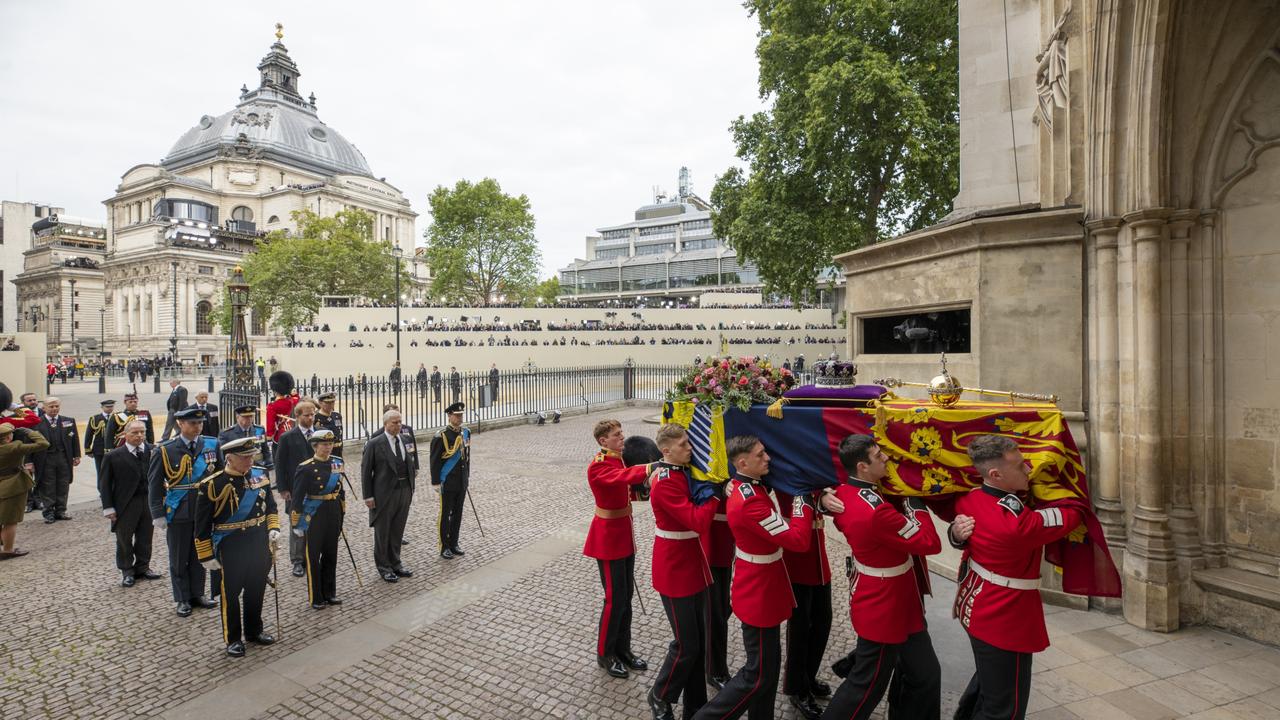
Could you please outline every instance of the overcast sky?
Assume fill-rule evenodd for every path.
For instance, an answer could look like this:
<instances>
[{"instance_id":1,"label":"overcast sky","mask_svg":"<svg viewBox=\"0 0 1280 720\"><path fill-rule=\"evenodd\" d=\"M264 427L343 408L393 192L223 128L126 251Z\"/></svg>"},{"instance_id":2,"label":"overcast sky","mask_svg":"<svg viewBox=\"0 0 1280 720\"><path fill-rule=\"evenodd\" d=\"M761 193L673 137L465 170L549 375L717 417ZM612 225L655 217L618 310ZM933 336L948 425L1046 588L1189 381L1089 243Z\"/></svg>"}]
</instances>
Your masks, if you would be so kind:
<instances>
[{"instance_id":1,"label":"overcast sky","mask_svg":"<svg viewBox=\"0 0 1280 720\"><path fill-rule=\"evenodd\" d=\"M284 23L284 43L301 70L300 91L316 94L320 118L360 147L374 173L402 190L418 213L419 237L430 223L427 195L438 185L493 176L510 194L527 194L536 217L545 276L584 253L584 237L600 227L629 221L635 208L650 201L654 184L674 192L680 165L690 167L695 192L707 198L716 177L736 162L728 127L733 118L760 109L754 51L757 25L736 0L494 0L397 2L351 1L181 3L0 0L0 198L64 206L69 214L99 219L122 174L136 164L160 161L179 136L206 114L217 116L235 106L241 85L258 86L256 66L273 40L275 22Z\"/></svg>"}]
</instances>

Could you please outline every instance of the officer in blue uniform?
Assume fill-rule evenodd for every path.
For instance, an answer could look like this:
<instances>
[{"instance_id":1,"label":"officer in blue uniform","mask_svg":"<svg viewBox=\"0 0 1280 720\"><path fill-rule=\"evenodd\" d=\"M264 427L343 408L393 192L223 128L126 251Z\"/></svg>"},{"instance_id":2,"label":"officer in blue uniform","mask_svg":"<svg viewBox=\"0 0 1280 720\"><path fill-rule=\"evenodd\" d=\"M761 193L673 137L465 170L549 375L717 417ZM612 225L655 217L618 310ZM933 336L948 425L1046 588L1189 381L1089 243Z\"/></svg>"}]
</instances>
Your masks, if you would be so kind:
<instances>
[{"instance_id":1,"label":"officer in blue uniform","mask_svg":"<svg viewBox=\"0 0 1280 720\"><path fill-rule=\"evenodd\" d=\"M205 597L206 574L196 557L194 538L196 516L194 491L201 480L222 468L222 459L216 438L200 435L207 415L201 410L188 408L175 413L179 434L155 448L152 454L148 473L150 510L154 526L165 530L169 556L170 577L177 614L182 617L190 616L194 607L215 608L217 603Z\"/></svg>"},{"instance_id":2,"label":"officer in blue uniform","mask_svg":"<svg viewBox=\"0 0 1280 720\"><path fill-rule=\"evenodd\" d=\"M342 458L332 455L336 438L331 430L321 429L314 432L309 440L314 450L314 455L301 463L295 473L290 504L292 533L305 539L305 570L308 586L308 599L313 609L323 609L327 606L342 604L336 593L336 569L338 561L338 548L345 511L345 466Z\"/></svg>"},{"instance_id":3,"label":"officer in blue uniform","mask_svg":"<svg viewBox=\"0 0 1280 720\"><path fill-rule=\"evenodd\" d=\"M259 445L262 455L262 461L257 465L269 472L274 469L270 446L266 441L266 432L265 427L254 422L258 409L255 405L243 405L235 408L236 422L219 433L217 438L220 445L247 437L256 437L259 441Z\"/></svg>"},{"instance_id":4,"label":"officer in blue uniform","mask_svg":"<svg viewBox=\"0 0 1280 720\"><path fill-rule=\"evenodd\" d=\"M430 451L431 483L440 491L441 501L439 526L441 557L451 559L464 554L458 543L463 509L469 482L470 458L470 430L462 426L462 422L465 406L463 402L454 402L445 409L449 423L431 439Z\"/></svg>"}]
</instances>

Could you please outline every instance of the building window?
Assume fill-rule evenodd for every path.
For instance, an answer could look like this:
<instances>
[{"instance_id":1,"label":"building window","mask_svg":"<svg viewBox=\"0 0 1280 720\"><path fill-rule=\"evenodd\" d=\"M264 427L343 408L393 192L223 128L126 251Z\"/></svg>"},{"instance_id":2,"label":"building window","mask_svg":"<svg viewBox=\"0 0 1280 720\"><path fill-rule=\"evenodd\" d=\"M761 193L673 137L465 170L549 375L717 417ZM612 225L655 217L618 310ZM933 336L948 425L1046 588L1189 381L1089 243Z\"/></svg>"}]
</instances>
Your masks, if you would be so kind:
<instances>
[{"instance_id":1,"label":"building window","mask_svg":"<svg viewBox=\"0 0 1280 720\"><path fill-rule=\"evenodd\" d=\"M212 335L212 306L207 300L201 300L196 306L196 333L200 335Z\"/></svg>"},{"instance_id":2,"label":"building window","mask_svg":"<svg viewBox=\"0 0 1280 720\"><path fill-rule=\"evenodd\" d=\"M156 216L188 220L210 224L217 224L217 208L209 204L193 200L181 199L161 199L155 204L154 211Z\"/></svg>"},{"instance_id":3,"label":"building window","mask_svg":"<svg viewBox=\"0 0 1280 720\"><path fill-rule=\"evenodd\" d=\"M265 322L265 318L252 308L250 312L251 322L250 334L257 336L266 335Z\"/></svg>"},{"instance_id":4,"label":"building window","mask_svg":"<svg viewBox=\"0 0 1280 720\"><path fill-rule=\"evenodd\" d=\"M239 221L252 222L254 218L254 215L251 209L246 206L238 206L232 209L231 216L233 220Z\"/></svg>"},{"instance_id":5,"label":"building window","mask_svg":"<svg viewBox=\"0 0 1280 720\"><path fill-rule=\"evenodd\" d=\"M214 267L206 265L198 265L197 268L198 274L206 275L210 275L214 274Z\"/></svg>"},{"instance_id":6,"label":"building window","mask_svg":"<svg viewBox=\"0 0 1280 720\"><path fill-rule=\"evenodd\" d=\"M268 219L268 224L272 224L277 223L279 222L279 218L275 215L271 215Z\"/></svg>"},{"instance_id":7,"label":"building window","mask_svg":"<svg viewBox=\"0 0 1280 720\"><path fill-rule=\"evenodd\" d=\"M899 315L861 318L862 352L868 354L911 354L970 353L970 308Z\"/></svg>"}]
</instances>

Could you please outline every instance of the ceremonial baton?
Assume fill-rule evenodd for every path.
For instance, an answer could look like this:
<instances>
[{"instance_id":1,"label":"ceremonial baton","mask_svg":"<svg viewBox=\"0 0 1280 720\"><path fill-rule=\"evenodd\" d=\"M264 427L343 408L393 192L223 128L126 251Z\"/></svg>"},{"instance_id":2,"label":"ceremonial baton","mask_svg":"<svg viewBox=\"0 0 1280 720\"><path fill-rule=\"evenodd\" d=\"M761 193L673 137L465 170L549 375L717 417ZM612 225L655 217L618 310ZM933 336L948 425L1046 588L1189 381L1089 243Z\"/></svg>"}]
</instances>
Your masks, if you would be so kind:
<instances>
[{"instance_id":1,"label":"ceremonial baton","mask_svg":"<svg viewBox=\"0 0 1280 720\"><path fill-rule=\"evenodd\" d=\"M340 534L348 551L353 566L353 570L357 579L358 585L363 590L363 584L352 550L345 534L345 530L340 528Z\"/></svg>"},{"instance_id":2,"label":"ceremonial baton","mask_svg":"<svg viewBox=\"0 0 1280 720\"><path fill-rule=\"evenodd\" d=\"M271 547L273 580L272 585L275 603L275 608L277 631L277 640L282 640L283 636L280 618L279 604L278 575L276 567L275 548ZM223 598L224 603L227 598Z\"/></svg>"},{"instance_id":3,"label":"ceremonial baton","mask_svg":"<svg viewBox=\"0 0 1280 720\"><path fill-rule=\"evenodd\" d=\"M468 487L466 491L467 500L470 504L482 537L484 539L485 534L473 501Z\"/></svg>"}]
</instances>

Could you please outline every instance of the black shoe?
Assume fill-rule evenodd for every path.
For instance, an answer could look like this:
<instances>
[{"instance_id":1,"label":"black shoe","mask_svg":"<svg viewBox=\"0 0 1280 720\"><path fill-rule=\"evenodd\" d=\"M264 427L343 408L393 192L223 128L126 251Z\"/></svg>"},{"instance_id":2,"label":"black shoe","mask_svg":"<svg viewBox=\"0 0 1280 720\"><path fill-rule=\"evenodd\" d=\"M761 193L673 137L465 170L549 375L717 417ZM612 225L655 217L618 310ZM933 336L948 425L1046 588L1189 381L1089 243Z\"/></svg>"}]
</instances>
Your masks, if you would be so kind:
<instances>
[{"instance_id":1,"label":"black shoe","mask_svg":"<svg viewBox=\"0 0 1280 720\"><path fill-rule=\"evenodd\" d=\"M819 680L815 679L810 682L811 694L816 698L827 698L831 696L832 690L829 684Z\"/></svg>"},{"instance_id":2,"label":"black shoe","mask_svg":"<svg viewBox=\"0 0 1280 720\"><path fill-rule=\"evenodd\" d=\"M55 523L57 518L54 516L44 516L44 524L51 524Z\"/></svg>"},{"instance_id":3,"label":"black shoe","mask_svg":"<svg viewBox=\"0 0 1280 720\"><path fill-rule=\"evenodd\" d=\"M713 676L715 675L709 677L708 683L717 690L721 690L729 682L729 678L721 676Z\"/></svg>"},{"instance_id":4,"label":"black shoe","mask_svg":"<svg viewBox=\"0 0 1280 720\"><path fill-rule=\"evenodd\" d=\"M135 572L136 576L142 579L149 580L154 580L159 579L163 576L154 572L149 569L146 569L139 573Z\"/></svg>"},{"instance_id":5,"label":"black shoe","mask_svg":"<svg viewBox=\"0 0 1280 720\"><path fill-rule=\"evenodd\" d=\"M327 607L326 603L323 601L318 601L310 604L310 607L315 610L321 610Z\"/></svg>"},{"instance_id":6,"label":"black shoe","mask_svg":"<svg viewBox=\"0 0 1280 720\"><path fill-rule=\"evenodd\" d=\"M214 609L218 607L218 603L211 598L201 597L195 597L190 602L191 607L197 607L210 609Z\"/></svg>"},{"instance_id":7,"label":"black shoe","mask_svg":"<svg viewBox=\"0 0 1280 720\"><path fill-rule=\"evenodd\" d=\"M56 515L56 520L62 520L69 521L74 519L68 514L64 513L60 513Z\"/></svg>"},{"instance_id":8,"label":"black shoe","mask_svg":"<svg viewBox=\"0 0 1280 720\"><path fill-rule=\"evenodd\" d=\"M334 605L334 606L342 604L342 600L338 598L334 597L335 598L328 598L325 602L329 605Z\"/></svg>"},{"instance_id":9,"label":"black shoe","mask_svg":"<svg viewBox=\"0 0 1280 720\"><path fill-rule=\"evenodd\" d=\"M265 632L247 639L252 643L263 646L268 646L274 644L275 640L273 636Z\"/></svg>"},{"instance_id":10,"label":"black shoe","mask_svg":"<svg viewBox=\"0 0 1280 720\"><path fill-rule=\"evenodd\" d=\"M811 695L790 695L788 698L790 703L805 720L819 720L822 716L823 712Z\"/></svg>"},{"instance_id":11,"label":"black shoe","mask_svg":"<svg viewBox=\"0 0 1280 720\"><path fill-rule=\"evenodd\" d=\"M398 576L394 572L390 571L386 571L381 574L382 579L387 582L394 583L398 581Z\"/></svg>"},{"instance_id":12,"label":"black shoe","mask_svg":"<svg viewBox=\"0 0 1280 720\"><path fill-rule=\"evenodd\" d=\"M121 582L121 586L126 587L130 587L134 586L136 581L134 576L129 574L123 574Z\"/></svg>"},{"instance_id":13,"label":"black shoe","mask_svg":"<svg viewBox=\"0 0 1280 720\"><path fill-rule=\"evenodd\" d=\"M177 602L176 614L181 617L189 617L192 613L192 606L186 602Z\"/></svg>"},{"instance_id":14,"label":"black shoe","mask_svg":"<svg viewBox=\"0 0 1280 720\"><path fill-rule=\"evenodd\" d=\"M456 546L450 549L455 556L461 556L465 555L465 551Z\"/></svg>"},{"instance_id":15,"label":"black shoe","mask_svg":"<svg viewBox=\"0 0 1280 720\"><path fill-rule=\"evenodd\" d=\"M624 679L629 677L629 673L625 666L621 661L614 657L608 656L598 656L597 661L598 665L607 672L606 673L615 678Z\"/></svg>"},{"instance_id":16,"label":"black shoe","mask_svg":"<svg viewBox=\"0 0 1280 720\"><path fill-rule=\"evenodd\" d=\"M646 696L649 707L653 715L654 720L674 720L674 715L672 710L671 703L659 699L651 688Z\"/></svg>"},{"instance_id":17,"label":"black shoe","mask_svg":"<svg viewBox=\"0 0 1280 720\"><path fill-rule=\"evenodd\" d=\"M292 567L292 575L296 577L303 577L305 574L305 569L303 563L294 563Z\"/></svg>"},{"instance_id":18,"label":"black shoe","mask_svg":"<svg viewBox=\"0 0 1280 720\"><path fill-rule=\"evenodd\" d=\"M413 576L413 572L407 568L394 569L394 573L399 577L409 578Z\"/></svg>"},{"instance_id":19,"label":"black shoe","mask_svg":"<svg viewBox=\"0 0 1280 720\"><path fill-rule=\"evenodd\" d=\"M410 544L410 539L406 538L402 538L401 540L401 544L402 546Z\"/></svg>"},{"instance_id":20,"label":"black shoe","mask_svg":"<svg viewBox=\"0 0 1280 720\"><path fill-rule=\"evenodd\" d=\"M628 669L638 671L644 671L648 669L647 662L633 655L629 653L618 653L617 657Z\"/></svg>"},{"instance_id":21,"label":"black shoe","mask_svg":"<svg viewBox=\"0 0 1280 720\"><path fill-rule=\"evenodd\" d=\"M441 553L441 557L445 559L453 559L455 556L452 550L446 547Z\"/></svg>"},{"instance_id":22,"label":"black shoe","mask_svg":"<svg viewBox=\"0 0 1280 720\"><path fill-rule=\"evenodd\" d=\"M227 646L226 650L226 654L231 657L239 658L245 656L246 652L244 643L240 641L234 641Z\"/></svg>"}]
</instances>

